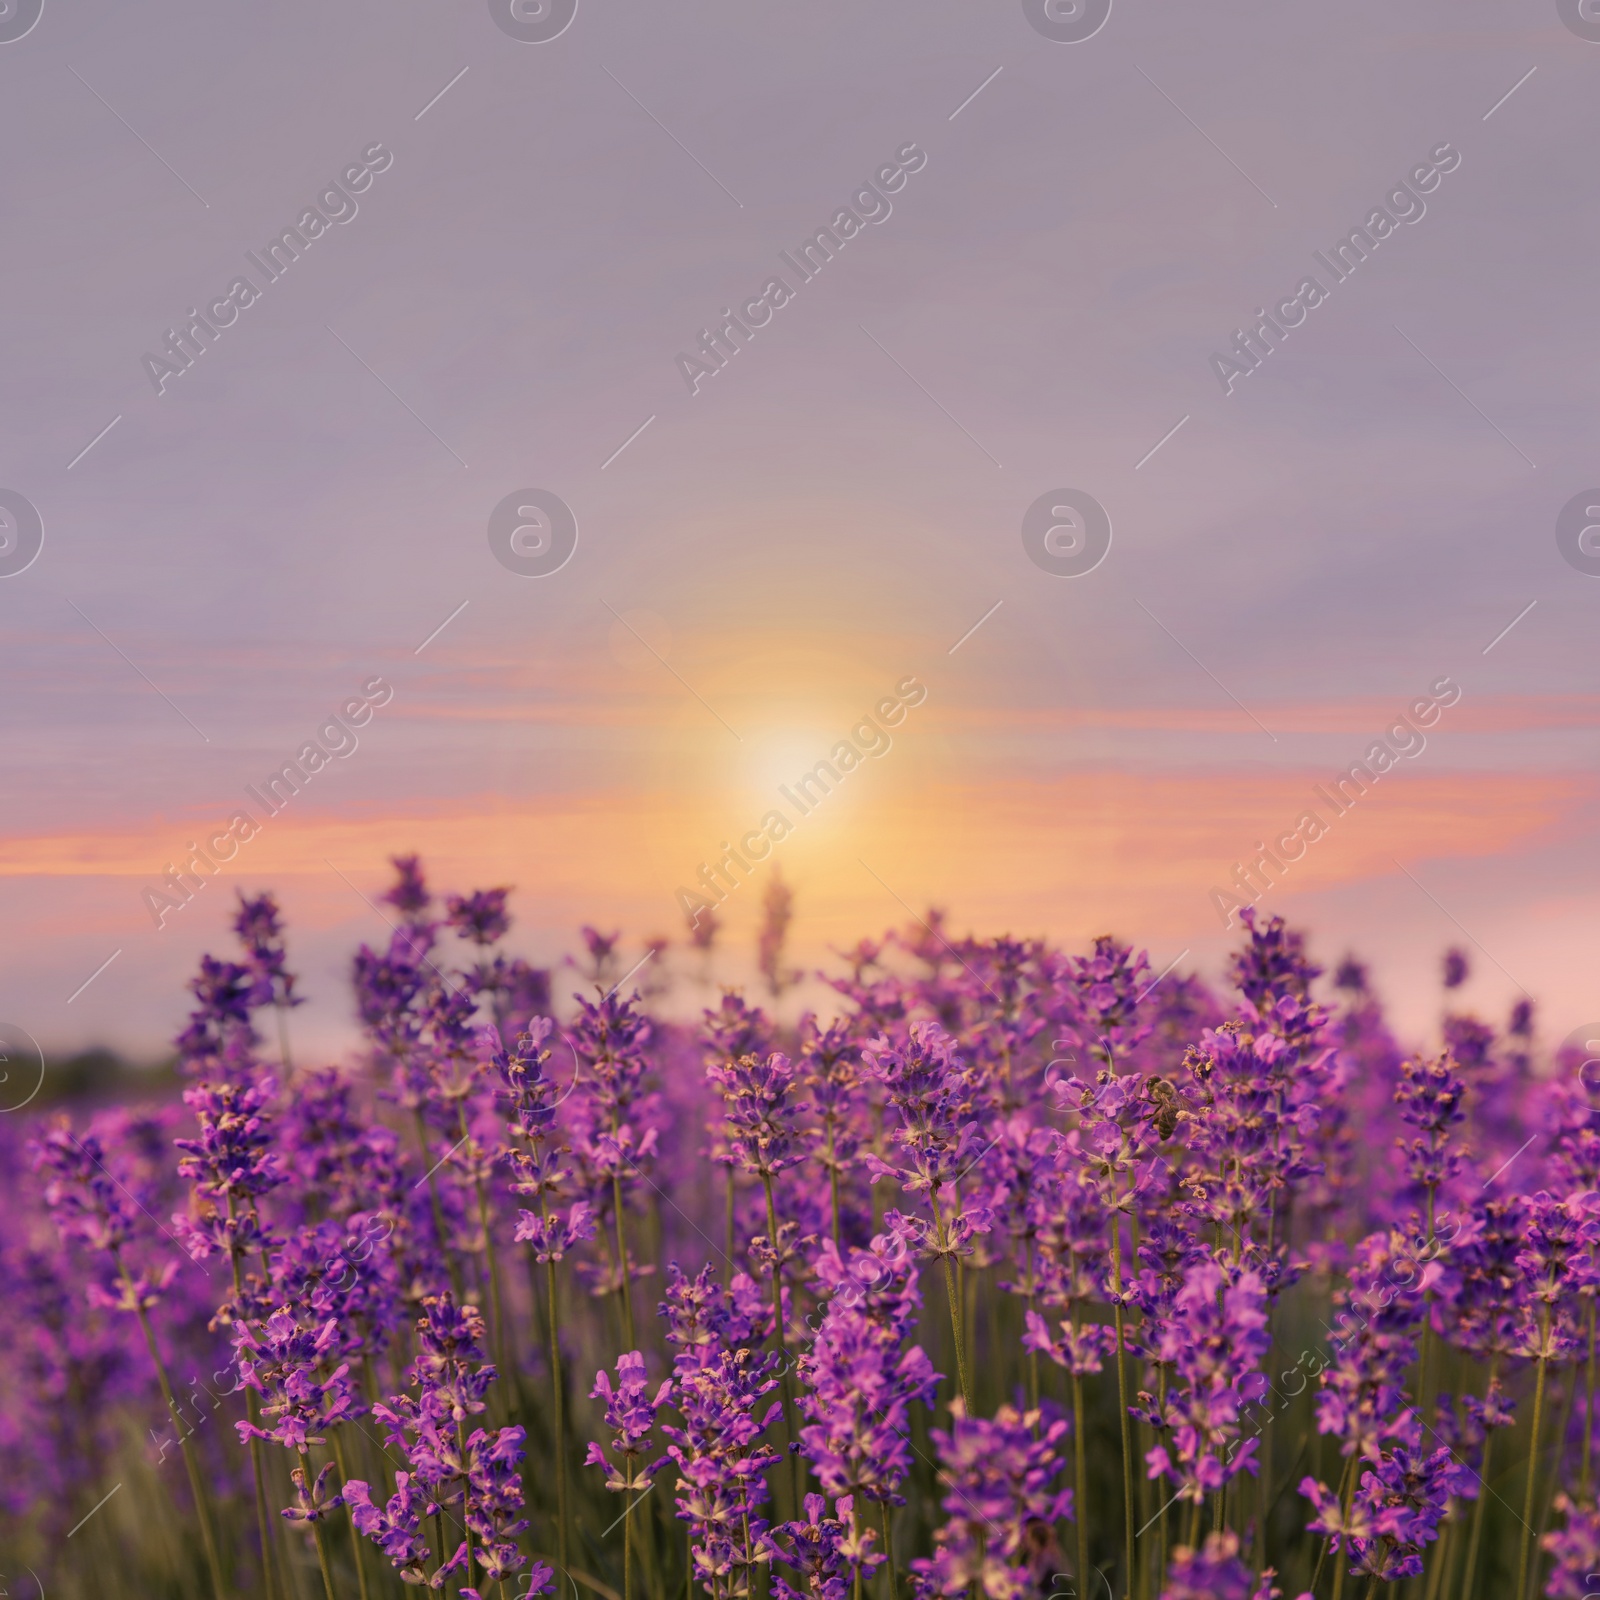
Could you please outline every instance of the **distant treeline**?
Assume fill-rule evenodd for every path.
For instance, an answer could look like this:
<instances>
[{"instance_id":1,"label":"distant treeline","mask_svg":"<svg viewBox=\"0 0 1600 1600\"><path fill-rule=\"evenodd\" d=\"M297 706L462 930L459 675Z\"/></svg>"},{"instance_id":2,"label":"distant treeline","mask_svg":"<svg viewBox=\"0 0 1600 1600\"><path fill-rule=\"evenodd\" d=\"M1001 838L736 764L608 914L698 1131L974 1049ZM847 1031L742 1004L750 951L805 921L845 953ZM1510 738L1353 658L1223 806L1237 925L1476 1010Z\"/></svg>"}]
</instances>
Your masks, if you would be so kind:
<instances>
[{"instance_id":1,"label":"distant treeline","mask_svg":"<svg viewBox=\"0 0 1600 1600\"><path fill-rule=\"evenodd\" d=\"M116 1101L151 1097L162 1098L177 1092L179 1081L173 1056L157 1062L135 1062L106 1047L94 1046L71 1055L46 1054L42 1086L29 1104L30 1111L50 1105L89 1101Z\"/></svg>"}]
</instances>

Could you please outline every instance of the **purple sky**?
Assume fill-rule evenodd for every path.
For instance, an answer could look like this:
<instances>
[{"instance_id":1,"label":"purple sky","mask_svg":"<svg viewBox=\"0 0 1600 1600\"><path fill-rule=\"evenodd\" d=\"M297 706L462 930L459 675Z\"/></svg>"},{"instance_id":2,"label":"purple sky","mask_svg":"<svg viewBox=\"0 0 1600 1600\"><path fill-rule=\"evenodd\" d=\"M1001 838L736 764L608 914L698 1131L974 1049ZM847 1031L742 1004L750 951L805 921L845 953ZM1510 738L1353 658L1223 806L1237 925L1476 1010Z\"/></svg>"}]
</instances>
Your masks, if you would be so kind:
<instances>
[{"instance_id":1,"label":"purple sky","mask_svg":"<svg viewBox=\"0 0 1600 1600\"><path fill-rule=\"evenodd\" d=\"M386 852L437 839L451 883L515 881L523 947L553 958L584 919L675 933L673 893L718 841L908 671L929 684L928 706L793 860L804 953L905 919L897 897L983 932L1122 933L1213 971L1227 940L1206 902L1212 883L1441 674L1464 691L1420 754L1265 902L1310 924L1320 955L1363 949L1410 1026L1426 1026L1441 947L1478 944L1477 1002L1496 1012L1520 986L1543 998L1554 1037L1600 1009L1593 981L1597 581L1563 560L1554 533L1560 508L1599 480L1594 147L1600 48L1564 26L1552 1L1160 8L1122 0L1090 41L1048 41L1015 2L621 7L585 0L559 39L519 43L478 3L77 8L49 0L33 30L0 48L7 246L0 483L39 509L46 542L28 570L0 580L5 739L0 1016L53 1046L103 1037L147 1050L181 1022L183 976L220 931L233 883L277 882L300 937L316 1039L343 1038L342 961L383 927L340 874L373 893ZM198 828L215 826L375 673L396 695L260 842L259 854L157 933L139 897ZM1029 562L1019 528L1038 495L1067 486L1097 497L1115 527L1111 553L1086 577L1058 578ZM489 551L489 512L526 486L562 496L578 519L578 550L556 575L519 577ZM393 159L276 283L248 261L374 144ZM810 283L783 262L908 143L927 159ZM794 298L691 397L676 358L779 274ZM245 274L262 293L158 398L142 358ZM1318 262L1442 144L1452 167L1343 283ZM1314 274L1328 294L1286 341L1224 394L1211 358ZM744 939L756 893L729 909Z\"/></svg>"}]
</instances>

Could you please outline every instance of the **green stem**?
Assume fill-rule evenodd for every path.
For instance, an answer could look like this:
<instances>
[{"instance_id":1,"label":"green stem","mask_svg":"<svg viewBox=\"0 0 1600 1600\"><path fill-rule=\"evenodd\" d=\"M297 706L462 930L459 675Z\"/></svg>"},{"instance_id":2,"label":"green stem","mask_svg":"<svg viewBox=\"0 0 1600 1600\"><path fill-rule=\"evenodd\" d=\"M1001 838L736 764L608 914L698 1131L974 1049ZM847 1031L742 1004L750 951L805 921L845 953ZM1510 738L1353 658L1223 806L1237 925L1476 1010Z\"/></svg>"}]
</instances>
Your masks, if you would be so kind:
<instances>
[{"instance_id":1,"label":"green stem","mask_svg":"<svg viewBox=\"0 0 1600 1600\"><path fill-rule=\"evenodd\" d=\"M1071 1376L1073 1408L1075 1475L1075 1515L1077 1552L1076 1575L1078 1592L1086 1597L1089 1588L1087 1479L1082 1376L1074 1371ZM1073 1319L1075 1332L1078 1312L1074 1302Z\"/></svg>"},{"instance_id":2,"label":"green stem","mask_svg":"<svg viewBox=\"0 0 1600 1600\"><path fill-rule=\"evenodd\" d=\"M1554 1451L1554 1467L1559 1471L1563 1456L1576 1396L1578 1370L1575 1364L1570 1373L1553 1437ZM1535 1531L1535 1581L1537 1577L1538 1552L1542 1551L1544 1537L1548 1531L1553 1508L1553 1493L1557 1480L1553 1475L1542 1496L1539 1519Z\"/></svg>"},{"instance_id":3,"label":"green stem","mask_svg":"<svg viewBox=\"0 0 1600 1600\"><path fill-rule=\"evenodd\" d=\"M147 1313L127 1275L119 1256L115 1259L130 1298L135 1300L138 1318L168 1411L178 1436L200 1528L215 1600L224 1600L225 1592L220 1562L207 1498L198 1460L183 1424Z\"/></svg>"},{"instance_id":4,"label":"green stem","mask_svg":"<svg viewBox=\"0 0 1600 1600\"><path fill-rule=\"evenodd\" d=\"M1434 1344L1432 1322L1433 1295L1431 1290L1424 1296L1422 1325L1420 1330L1417 1381L1418 1406L1419 1418L1424 1428L1431 1431L1433 1427L1435 1383L1432 1371ZM1434 1253L1435 1215L1436 1197L1435 1186L1429 1185L1427 1200L1427 1239L1425 1247L1425 1259Z\"/></svg>"},{"instance_id":5,"label":"green stem","mask_svg":"<svg viewBox=\"0 0 1600 1600\"><path fill-rule=\"evenodd\" d=\"M800 1455L792 1449L797 1436L792 1381L787 1355L787 1338L783 1311L781 1273L779 1262L778 1222L771 1175L762 1173L770 1242L773 1254L772 1273L772 1291L775 1345L782 1358L781 1392L785 1425L785 1452L791 1460L792 1517L800 1517L803 1505L803 1469Z\"/></svg>"},{"instance_id":6,"label":"green stem","mask_svg":"<svg viewBox=\"0 0 1600 1600\"><path fill-rule=\"evenodd\" d=\"M564 1388L558 1330L557 1285L556 1265L553 1259L545 1262L546 1272L548 1335L553 1409L555 1424L557 1459L558 1556L562 1574L567 1572L569 1546L568 1469Z\"/></svg>"},{"instance_id":7,"label":"green stem","mask_svg":"<svg viewBox=\"0 0 1600 1600\"><path fill-rule=\"evenodd\" d=\"M630 1351L637 1349L631 1294L631 1270L627 1251L624 1220L622 1183L620 1173L613 1173L613 1195L620 1278L618 1289L622 1309L626 1348Z\"/></svg>"},{"instance_id":8,"label":"green stem","mask_svg":"<svg viewBox=\"0 0 1600 1600\"><path fill-rule=\"evenodd\" d=\"M1474 1503L1469 1538L1464 1581L1460 1592L1462 1600L1472 1600L1475 1590L1476 1570L1484 1516L1484 1506L1489 1494L1489 1476L1494 1430L1486 1430L1479 1480L1479 1491ZM1498 1352L1491 1357L1486 1394L1492 1393L1497 1376L1500 1357Z\"/></svg>"},{"instance_id":9,"label":"green stem","mask_svg":"<svg viewBox=\"0 0 1600 1600\"><path fill-rule=\"evenodd\" d=\"M941 1250L941 1258L946 1283L958 1369L958 1380L965 1412L969 1417L973 1414L966 1358L961 1301L951 1255ZM930 1189L930 1198L940 1245L944 1244L944 1232L941 1209L935 1192Z\"/></svg>"},{"instance_id":10,"label":"green stem","mask_svg":"<svg viewBox=\"0 0 1600 1600\"><path fill-rule=\"evenodd\" d=\"M249 1442L255 1503L262 1556L263 1591L270 1597L277 1593L278 1583L275 1526L270 1517L265 1480L265 1470L261 1439L252 1434ZM246 1390L247 1417L253 1427L259 1425L259 1400L253 1390Z\"/></svg>"},{"instance_id":11,"label":"green stem","mask_svg":"<svg viewBox=\"0 0 1600 1600\"><path fill-rule=\"evenodd\" d=\"M1532 1537L1537 1471L1548 1363L1543 1352L1548 1343L1549 1308L1547 1304L1541 1320L1540 1355L1538 1359L1534 1406L1532 1414L1531 1438L1526 1473L1526 1480L1517 1573L1517 1600L1528 1600L1530 1573L1529 1551Z\"/></svg>"},{"instance_id":12,"label":"green stem","mask_svg":"<svg viewBox=\"0 0 1600 1600\"><path fill-rule=\"evenodd\" d=\"M1342 1477L1339 1498L1343 1520L1348 1518L1358 1457L1354 1451L1348 1460ZM1322 1547L1312 1579L1311 1589L1315 1591L1324 1565L1332 1549L1333 1536L1329 1535L1324 1538ZM1346 1552L1341 1548L1339 1567L1341 1575L1346 1559ZM1335 1592L1342 1586L1342 1577L1336 1575Z\"/></svg>"},{"instance_id":13,"label":"green stem","mask_svg":"<svg viewBox=\"0 0 1600 1600\"><path fill-rule=\"evenodd\" d=\"M277 1002L275 1006L277 1017L277 1026L280 1048L280 1057L286 1080L292 1071L292 1064L289 1040L287 1016L289 1007L281 1002Z\"/></svg>"},{"instance_id":14,"label":"green stem","mask_svg":"<svg viewBox=\"0 0 1600 1600\"><path fill-rule=\"evenodd\" d=\"M1125 1583L1128 1593L1132 1592L1135 1538L1134 1515L1133 1463L1126 1363L1125 1313L1122 1301L1120 1219L1114 1214L1112 1227L1113 1245L1113 1290L1116 1297L1114 1306L1117 1352L1117 1371L1123 1470L1125 1539Z\"/></svg>"},{"instance_id":15,"label":"green stem","mask_svg":"<svg viewBox=\"0 0 1600 1600\"><path fill-rule=\"evenodd\" d=\"M835 1157L835 1118L830 1112L826 1126L826 1156L829 1173L832 1223L832 1235L836 1248L842 1249L841 1207L838 1166Z\"/></svg>"},{"instance_id":16,"label":"green stem","mask_svg":"<svg viewBox=\"0 0 1600 1600\"><path fill-rule=\"evenodd\" d=\"M271 1520L267 1501L261 1441L252 1431L249 1444L262 1565L263 1588L269 1600L273 1600L278 1591L276 1567L275 1526ZM241 1309L243 1296L240 1255L235 1243L230 1255L235 1307ZM259 1399L255 1388L245 1388L247 1418L253 1430L259 1425ZM235 1200L231 1191L227 1200L230 1222L235 1218ZM264 1261L264 1270L270 1279L270 1270Z\"/></svg>"},{"instance_id":17,"label":"green stem","mask_svg":"<svg viewBox=\"0 0 1600 1600\"><path fill-rule=\"evenodd\" d=\"M949 1254L941 1257L946 1283L958 1371L958 1380L965 1412L971 1416L970 1388L967 1372L960 1301L953 1264Z\"/></svg>"},{"instance_id":18,"label":"green stem","mask_svg":"<svg viewBox=\"0 0 1600 1600\"><path fill-rule=\"evenodd\" d=\"M626 1497L630 1491L624 1489L625 1500L624 1521L624 1600L632 1600L632 1532L633 1500Z\"/></svg>"},{"instance_id":19,"label":"green stem","mask_svg":"<svg viewBox=\"0 0 1600 1600\"><path fill-rule=\"evenodd\" d=\"M1580 1488L1580 1501L1585 1504L1589 1503L1591 1485L1594 1424L1594 1405L1596 1378L1596 1336L1597 1308L1595 1300L1590 1299L1587 1366L1584 1385L1583 1436Z\"/></svg>"},{"instance_id":20,"label":"green stem","mask_svg":"<svg viewBox=\"0 0 1600 1600\"><path fill-rule=\"evenodd\" d=\"M467 1502L471 1492L471 1485L463 1478L463 1491L462 1510L465 1544L464 1583L475 1588L473 1566L474 1560L472 1525L467 1521ZM456 1423L457 1447L464 1473L468 1457L464 1420L458 1419Z\"/></svg>"},{"instance_id":21,"label":"green stem","mask_svg":"<svg viewBox=\"0 0 1600 1600\"><path fill-rule=\"evenodd\" d=\"M1037 1308L1034 1255L1034 1239L1031 1233L1026 1236L1026 1308L1029 1313L1035 1313ZM1039 1410L1039 1378L1038 1351L1030 1348L1028 1355L1028 1389L1030 1410Z\"/></svg>"},{"instance_id":22,"label":"green stem","mask_svg":"<svg viewBox=\"0 0 1600 1600\"><path fill-rule=\"evenodd\" d=\"M888 1584L888 1593L890 1600L894 1600L898 1593L898 1582L888 1501L880 1501L879 1505L884 1544L884 1549L887 1560Z\"/></svg>"},{"instance_id":23,"label":"green stem","mask_svg":"<svg viewBox=\"0 0 1600 1600\"><path fill-rule=\"evenodd\" d=\"M1430 1553L1431 1557L1425 1592L1424 1600L1437 1600L1438 1594L1453 1553L1453 1540L1456 1524L1451 1520L1445 1524L1438 1540Z\"/></svg>"},{"instance_id":24,"label":"green stem","mask_svg":"<svg viewBox=\"0 0 1600 1600\"><path fill-rule=\"evenodd\" d=\"M458 1306L463 1302L463 1291L459 1265L453 1251L449 1248L443 1213L435 1176L439 1163L434 1163L428 1167L426 1175L438 1246L446 1261L455 1300ZM422 1111L419 1107L414 1113L416 1130L421 1158L425 1163L429 1160L427 1133Z\"/></svg>"},{"instance_id":25,"label":"green stem","mask_svg":"<svg viewBox=\"0 0 1600 1600\"><path fill-rule=\"evenodd\" d=\"M509 1376L515 1387L519 1376L517 1366L508 1360L503 1338L504 1325L500 1279L486 1188L481 1176L475 1176L474 1183L480 1227L484 1240L490 1299L490 1345L502 1374ZM464 1144L469 1137L464 1106L458 1104L458 1127Z\"/></svg>"},{"instance_id":26,"label":"green stem","mask_svg":"<svg viewBox=\"0 0 1600 1600\"><path fill-rule=\"evenodd\" d=\"M362 1547L363 1542L352 1518L347 1518L353 1560L358 1578L360 1600L369 1600L366 1570ZM342 1489L348 1478L342 1446L337 1430L329 1430L332 1450Z\"/></svg>"},{"instance_id":27,"label":"green stem","mask_svg":"<svg viewBox=\"0 0 1600 1600\"><path fill-rule=\"evenodd\" d=\"M1258 1579L1264 1569L1268 1527L1273 1503L1273 1449L1277 1428L1277 1410L1273 1405L1265 1422L1258 1430L1261 1442L1256 1525L1252 1542L1252 1567ZM1275 1369L1275 1339L1274 1314L1276 1307L1275 1303L1268 1305L1268 1348L1267 1371ZM1243 1501L1243 1487L1241 1483L1239 1499ZM1269 1216L1275 1222L1275 1208ZM1241 1502L1240 1513L1242 1518L1244 1509Z\"/></svg>"},{"instance_id":28,"label":"green stem","mask_svg":"<svg viewBox=\"0 0 1600 1600\"><path fill-rule=\"evenodd\" d=\"M336 1600L320 1519L312 1521L311 1525L321 1571L326 1600Z\"/></svg>"},{"instance_id":29,"label":"green stem","mask_svg":"<svg viewBox=\"0 0 1600 1600\"><path fill-rule=\"evenodd\" d=\"M1152 1589L1158 1590L1165 1584L1169 1553L1169 1527L1168 1514L1170 1499L1165 1499L1158 1513L1158 1564ZM1165 1405L1168 1377L1165 1363L1158 1368L1158 1416L1165 1427ZM1162 1486L1158 1485L1158 1494Z\"/></svg>"}]
</instances>

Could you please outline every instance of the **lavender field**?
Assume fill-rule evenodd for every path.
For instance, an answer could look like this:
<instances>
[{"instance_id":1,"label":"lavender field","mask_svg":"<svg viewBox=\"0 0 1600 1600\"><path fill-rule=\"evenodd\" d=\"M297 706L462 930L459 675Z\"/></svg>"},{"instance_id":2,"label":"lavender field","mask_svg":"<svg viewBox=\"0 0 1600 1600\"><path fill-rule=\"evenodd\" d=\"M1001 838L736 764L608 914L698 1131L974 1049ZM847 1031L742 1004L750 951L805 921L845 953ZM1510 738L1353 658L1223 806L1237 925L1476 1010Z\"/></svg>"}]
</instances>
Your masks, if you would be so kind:
<instances>
[{"instance_id":1,"label":"lavender field","mask_svg":"<svg viewBox=\"0 0 1600 1600\"><path fill-rule=\"evenodd\" d=\"M268 6L0 0L0 199L9 292L0 304L0 1440L0 1600L1600 1600L1600 829L1600 389L1596 387L1600 0L1137 4L1130 0L696 0L276 0Z\"/></svg>"},{"instance_id":2,"label":"lavender field","mask_svg":"<svg viewBox=\"0 0 1600 1600\"><path fill-rule=\"evenodd\" d=\"M1600 1103L1579 1056L1542 1047L1526 1002L1500 1028L1450 1008L1466 958L1445 958L1441 1054L1411 1054L1393 1035L1354 958L1327 979L1283 921L1245 913L1226 993L1151 971L1146 956L1108 936L1080 955L1035 942L957 938L937 915L840 955L834 1021L789 1012L780 949L767 949L771 1008L725 990L694 1027L653 1020L615 938L587 929L573 996L506 952L507 890L435 898L409 857L386 898L393 936L352 963L366 1048L337 1068L293 1059L296 980L273 898L239 899L239 948L203 962L178 1050L182 1101L4 1118L4 1581L10 1595L376 1600L416 1586L455 1596L984 1597L1578 1597L1600 1587L1594 1456Z\"/></svg>"}]
</instances>

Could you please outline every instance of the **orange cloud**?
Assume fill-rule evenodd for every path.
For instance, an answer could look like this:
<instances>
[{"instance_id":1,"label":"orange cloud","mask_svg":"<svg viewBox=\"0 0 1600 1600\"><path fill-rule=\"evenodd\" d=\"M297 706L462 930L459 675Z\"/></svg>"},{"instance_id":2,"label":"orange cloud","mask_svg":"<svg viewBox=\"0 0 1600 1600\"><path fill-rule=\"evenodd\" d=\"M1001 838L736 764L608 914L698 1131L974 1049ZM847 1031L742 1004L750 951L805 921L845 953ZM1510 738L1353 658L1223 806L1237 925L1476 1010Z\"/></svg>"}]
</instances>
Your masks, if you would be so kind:
<instances>
[{"instance_id":1,"label":"orange cloud","mask_svg":"<svg viewBox=\"0 0 1600 1600\"><path fill-rule=\"evenodd\" d=\"M1145 939L1216 923L1207 896L1258 843L1292 827L1308 806L1318 810L1331 831L1290 868L1284 886L1298 892L1395 873L1394 861L1509 855L1575 830L1596 799L1594 780L1566 774L1394 773L1340 818L1310 792L1325 772L1156 773L1091 770L1034 782L985 775L966 781L926 782L890 761L863 769L817 806L768 857L797 889L808 935L819 943L854 940L866 929L900 922L934 901L954 908L962 925L1075 937L1112 927ZM327 922L343 921L356 909L348 883L372 894L395 851L420 850L436 882L457 886L516 883L519 916L535 926L568 928L588 918L620 921L640 932L679 929L675 892L777 801L753 792L742 801L657 787L517 802L478 796L423 810L353 816L291 808L266 823L223 871L224 882L261 885L288 878L325 880ZM130 907L190 836L182 824L151 819L119 832L45 834L0 843L0 877L126 878ZM761 885L746 882L727 899L726 916L735 925L754 919Z\"/></svg>"},{"instance_id":2,"label":"orange cloud","mask_svg":"<svg viewBox=\"0 0 1600 1600\"><path fill-rule=\"evenodd\" d=\"M1025 731L1125 730L1139 731L1259 733L1263 723L1275 733L1345 732L1371 736L1405 712L1405 702L1397 698L1366 697L1324 702L1256 702L1252 707L1260 722L1234 706L1151 706L959 708L946 712L953 724ZM1600 695L1564 694L1536 696L1506 695L1467 697L1447 712L1445 725L1452 731L1491 733L1537 730L1600 730Z\"/></svg>"}]
</instances>

